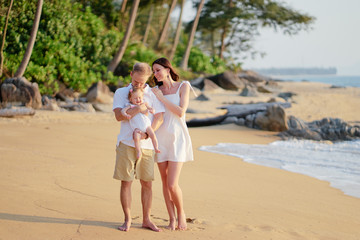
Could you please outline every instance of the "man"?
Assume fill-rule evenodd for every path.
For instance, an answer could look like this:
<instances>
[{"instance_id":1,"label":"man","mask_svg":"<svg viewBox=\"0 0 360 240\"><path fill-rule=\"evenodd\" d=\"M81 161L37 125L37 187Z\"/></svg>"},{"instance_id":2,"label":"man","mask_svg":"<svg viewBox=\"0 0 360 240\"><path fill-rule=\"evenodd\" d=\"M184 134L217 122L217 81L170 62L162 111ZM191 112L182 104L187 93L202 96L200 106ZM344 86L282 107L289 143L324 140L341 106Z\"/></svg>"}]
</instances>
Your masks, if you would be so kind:
<instances>
[{"instance_id":1,"label":"man","mask_svg":"<svg viewBox=\"0 0 360 240\"><path fill-rule=\"evenodd\" d=\"M150 220L150 214L152 199L152 182L154 179L154 152L152 142L148 138L147 134L136 129L141 135L142 159L136 160L136 153L133 138L133 132L127 119L121 112L122 108L126 107L128 100L128 96L129 90L133 87L144 87L144 102L147 102L155 111L154 115L149 113L150 120L152 120L152 128L156 131L163 121L163 115L165 109L162 103L160 103L149 87L146 82L152 73L150 66L145 63L135 63L133 70L130 74L132 81L129 86L117 89L114 96L113 109L116 120L121 122L120 134L118 135L116 153L116 164L114 174L115 179L121 180L120 199L125 218L124 224L117 229L123 231L129 231L131 224L131 187L134 177L140 179L141 187L141 199L143 207L143 221L142 226L157 232L161 230ZM147 112L147 107L143 104L142 105L131 108L126 112L132 117L140 112Z\"/></svg>"}]
</instances>

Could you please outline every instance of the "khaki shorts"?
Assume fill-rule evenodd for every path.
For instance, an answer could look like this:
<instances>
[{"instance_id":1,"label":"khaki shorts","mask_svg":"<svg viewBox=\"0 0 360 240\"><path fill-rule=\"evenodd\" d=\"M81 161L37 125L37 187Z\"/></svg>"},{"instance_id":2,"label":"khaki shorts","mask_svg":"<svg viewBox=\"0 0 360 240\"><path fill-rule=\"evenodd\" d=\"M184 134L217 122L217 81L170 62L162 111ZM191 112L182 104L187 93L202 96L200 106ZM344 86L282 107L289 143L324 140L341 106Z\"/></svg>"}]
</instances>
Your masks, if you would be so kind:
<instances>
[{"instance_id":1,"label":"khaki shorts","mask_svg":"<svg viewBox=\"0 0 360 240\"><path fill-rule=\"evenodd\" d=\"M154 151L150 149L142 149L142 158L136 161L136 153L135 148L124 144L120 142L116 149L116 163L113 178L124 181L133 181L135 176L136 179L140 179L144 181L154 181Z\"/></svg>"}]
</instances>

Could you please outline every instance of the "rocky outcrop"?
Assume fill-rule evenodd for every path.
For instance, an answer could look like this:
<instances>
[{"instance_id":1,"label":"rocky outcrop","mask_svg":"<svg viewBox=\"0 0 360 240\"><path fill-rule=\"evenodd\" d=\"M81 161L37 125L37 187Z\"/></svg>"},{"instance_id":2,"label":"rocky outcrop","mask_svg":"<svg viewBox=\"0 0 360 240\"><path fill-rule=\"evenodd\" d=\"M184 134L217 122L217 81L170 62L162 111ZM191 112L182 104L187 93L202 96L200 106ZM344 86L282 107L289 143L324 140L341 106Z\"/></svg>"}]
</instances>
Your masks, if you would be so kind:
<instances>
[{"instance_id":1,"label":"rocky outcrop","mask_svg":"<svg viewBox=\"0 0 360 240\"><path fill-rule=\"evenodd\" d=\"M27 107L31 107L35 109L41 108L42 104L41 99L41 95L37 83L32 83L23 77L18 78L10 78L5 80L1 85L1 101L4 108L9 103L21 103Z\"/></svg>"},{"instance_id":2,"label":"rocky outcrop","mask_svg":"<svg viewBox=\"0 0 360 240\"><path fill-rule=\"evenodd\" d=\"M311 122L305 122L302 120L293 116L287 117L284 108L290 107L291 103L274 102L276 103L239 104L229 105L221 108L223 109L227 109L227 113L221 116L202 119L193 119L187 122L188 127L208 126L218 124L227 124L234 123L241 126L270 131L280 132L278 135L284 139L294 138L299 139L306 139L319 141L324 140L336 141L360 139L360 126L356 125L352 125L338 118L324 118L324 119Z\"/></svg>"},{"instance_id":3,"label":"rocky outcrop","mask_svg":"<svg viewBox=\"0 0 360 240\"><path fill-rule=\"evenodd\" d=\"M334 141L347 140L351 140L360 138L360 126L353 126L338 118L323 118L323 119L307 123L293 116L289 116L288 123L289 129L279 134L283 139L294 138L300 139L319 140L327 140Z\"/></svg>"},{"instance_id":4,"label":"rocky outcrop","mask_svg":"<svg viewBox=\"0 0 360 240\"><path fill-rule=\"evenodd\" d=\"M283 108L279 105L270 105L272 106L268 106L266 111L258 112L255 117L255 126L257 126L261 129L264 130L280 132L288 130L287 119L286 113L285 112Z\"/></svg>"},{"instance_id":5,"label":"rocky outcrop","mask_svg":"<svg viewBox=\"0 0 360 240\"><path fill-rule=\"evenodd\" d=\"M13 108L8 108L0 109L0 117L6 117L10 118L15 117L29 116L33 116L35 114L35 110L33 108L21 107L11 107Z\"/></svg>"},{"instance_id":6,"label":"rocky outcrop","mask_svg":"<svg viewBox=\"0 0 360 240\"><path fill-rule=\"evenodd\" d=\"M88 102L94 103L111 104L113 101L113 94L104 82L100 81L98 82L93 84L88 90L87 95L86 93L86 98Z\"/></svg>"},{"instance_id":7,"label":"rocky outcrop","mask_svg":"<svg viewBox=\"0 0 360 240\"><path fill-rule=\"evenodd\" d=\"M195 98L195 100L202 101L209 101L210 100L207 96L202 93L203 94L201 94Z\"/></svg>"},{"instance_id":8,"label":"rocky outcrop","mask_svg":"<svg viewBox=\"0 0 360 240\"><path fill-rule=\"evenodd\" d=\"M255 114L262 111L266 111L270 106L277 105L281 106L283 108L287 108L291 107L291 103L285 102L273 102L269 103L265 103L245 104L238 104L228 105L220 108L222 109L226 109L227 111L227 116L234 116L238 118L244 118L249 115L254 114Z\"/></svg>"},{"instance_id":9,"label":"rocky outcrop","mask_svg":"<svg viewBox=\"0 0 360 240\"><path fill-rule=\"evenodd\" d=\"M289 107L292 105L289 103L268 103L246 104L238 104L230 105L220 108L223 109L227 109L227 113L221 116L211 118L199 119L193 119L187 122L188 127L209 126L209 125L234 123L238 125L247 126L247 127L271 131L284 131L288 129L287 124L287 118L285 112L283 108Z\"/></svg>"},{"instance_id":10,"label":"rocky outcrop","mask_svg":"<svg viewBox=\"0 0 360 240\"><path fill-rule=\"evenodd\" d=\"M279 90L278 84L273 80L267 77L260 75L255 72L251 71L244 71L237 73L230 71L226 71L223 73L206 77L202 77L195 79L191 81L191 85L203 91L211 92L215 92L227 90L243 90L240 96L257 96L258 92L267 93L271 93Z\"/></svg>"},{"instance_id":11,"label":"rocky outcrop","mask_svg":"<svg viewBox=\"0 0 360 240\"><path fill-rule=\"evenodd\" d=\"M249 71L243 71L238 74L238 77L241 78L245 79L251 83L252 83L257 86L259 85L263 85L271 79L267 77L266 77L256 73L256 72L247 70Z\"/></svg>"},{"instance_id":12,"label":"rocky outcrop","mask_svg":"<svg viewBox=\"0 0 360 240\"><path fill-rule=\"evenodd\" d=\"M293 97L294 96L296 96L296 94L292 92L282 92L278 94L278 97L285 99L287 101Z\"/></svg>"},{"instance_id":13,"label":"rocky outcrop","mask_svg":"<svg viewBox=\"0 0 360 240\"><path fill-rule=\"evenodd\" d=\"M249 85L246 85L245 87L240 94L240 96L251 97L255 97L259 95L259 92L258 92L256 87L253 87Z\"/></svg>"},{"instance_id":14,"label":"rocky outcrop","mask_svg":"<svg viewBox=\"0 0 360 240\"><path fill-rule=\"evenodd\" d=\"M89 112L97 112L91 103L87 103L71 102L73 103L69 103L62 105L60 105L60 107L69 111Z\"/></svg>"},{"instance_id":15,"label":"rocky outcrop","mask_svg":"<svg viewBox=\"0 0 360 240\"><path fill-rule=\"evenodd\" d=\"M204 85L202 89L205 92L221 92L225 90L223 89L215 83L212 81L208 79L204 79L203 84L204 82Z\"/></svg>"},{"instance_id":16,"label":"rocky outcrop","mask_svg":"<svg viewBox=\"0 0 360 240\"><path fill-rule=\"evenodd\" d=\"M225 72L220 74L208 77L208 79L212 81L216 84L222 88L226 90L235 90L242 89L246 86L245 85L244 81L239 78L236 73L229 71L225 71Z\"/></svg>"}]
</instances>

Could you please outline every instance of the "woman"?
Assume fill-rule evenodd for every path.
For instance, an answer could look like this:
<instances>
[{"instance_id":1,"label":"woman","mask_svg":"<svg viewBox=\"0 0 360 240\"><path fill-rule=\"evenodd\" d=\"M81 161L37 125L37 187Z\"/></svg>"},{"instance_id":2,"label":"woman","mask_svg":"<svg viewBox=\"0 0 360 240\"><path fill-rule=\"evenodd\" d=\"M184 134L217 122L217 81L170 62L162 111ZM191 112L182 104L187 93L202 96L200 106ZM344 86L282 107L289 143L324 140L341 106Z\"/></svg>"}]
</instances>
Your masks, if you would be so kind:
<instances>
[{"instance_id":1,"label":"woman","mask_svg":"<svg viewBox=\"0 0 360 240\"><path fill-rule=\"evenodd\" d=\"M185 119L185 115L189 102L190 83L186 81L180 83L179 77L174 70L170 62L165 58L159 58L153 62L152 66L154 75L154 81L159 86L152 89L156 96L165 106L164 122L156 132L159 143L159 148L161 153L156 154L156 159L162 180L164 198L169 215L169 224L168 229L175 230L176 219L175 208L177 213L177 228L180 230L186 230L187 227L186 218L183 206L182 192L178 184L181 170L184 162L193 161L193 154L191 141Z\"/></svg>"}]
</instances>

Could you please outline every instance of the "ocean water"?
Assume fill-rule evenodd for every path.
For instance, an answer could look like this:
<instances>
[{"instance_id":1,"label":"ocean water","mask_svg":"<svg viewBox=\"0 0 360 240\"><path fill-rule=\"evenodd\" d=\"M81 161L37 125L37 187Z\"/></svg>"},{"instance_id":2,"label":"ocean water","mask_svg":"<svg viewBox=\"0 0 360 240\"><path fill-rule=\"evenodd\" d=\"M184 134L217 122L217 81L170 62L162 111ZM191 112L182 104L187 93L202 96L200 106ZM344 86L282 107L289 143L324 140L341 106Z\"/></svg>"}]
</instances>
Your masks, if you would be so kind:
<instances>
[{"instance_id":1,"label":"ocean water","mask_svg":"<svg viewBox=\"0 0 360 240\"><path fill-rule=\"evenodd\" d=\"M348 76L328 75L294 75L292 76L271 76L272 78L280 80L295 81L300 82L298 81L303 81L305 80L311 82L317 82L329 84L342 87L360 87L360 76Z\"/></svg>"},{"instance_id":2,"label":"ocean water","mask_svg":"<svg viewBox=\"0 0 360 240\"><path fill-rule=\"evenodd\" d=\"M201 146L200 150L238 157L247 162L265 166L277 168L306 175L322 180L328 181L332 187L339 189L348 195L360 198L360 140L354 141L347 141L335 143L325 143L306 140L290 140L286 141L276 141L267 145L246 144L234 143L220 143L214 146Z\"/></svg>"}]
</instances>

